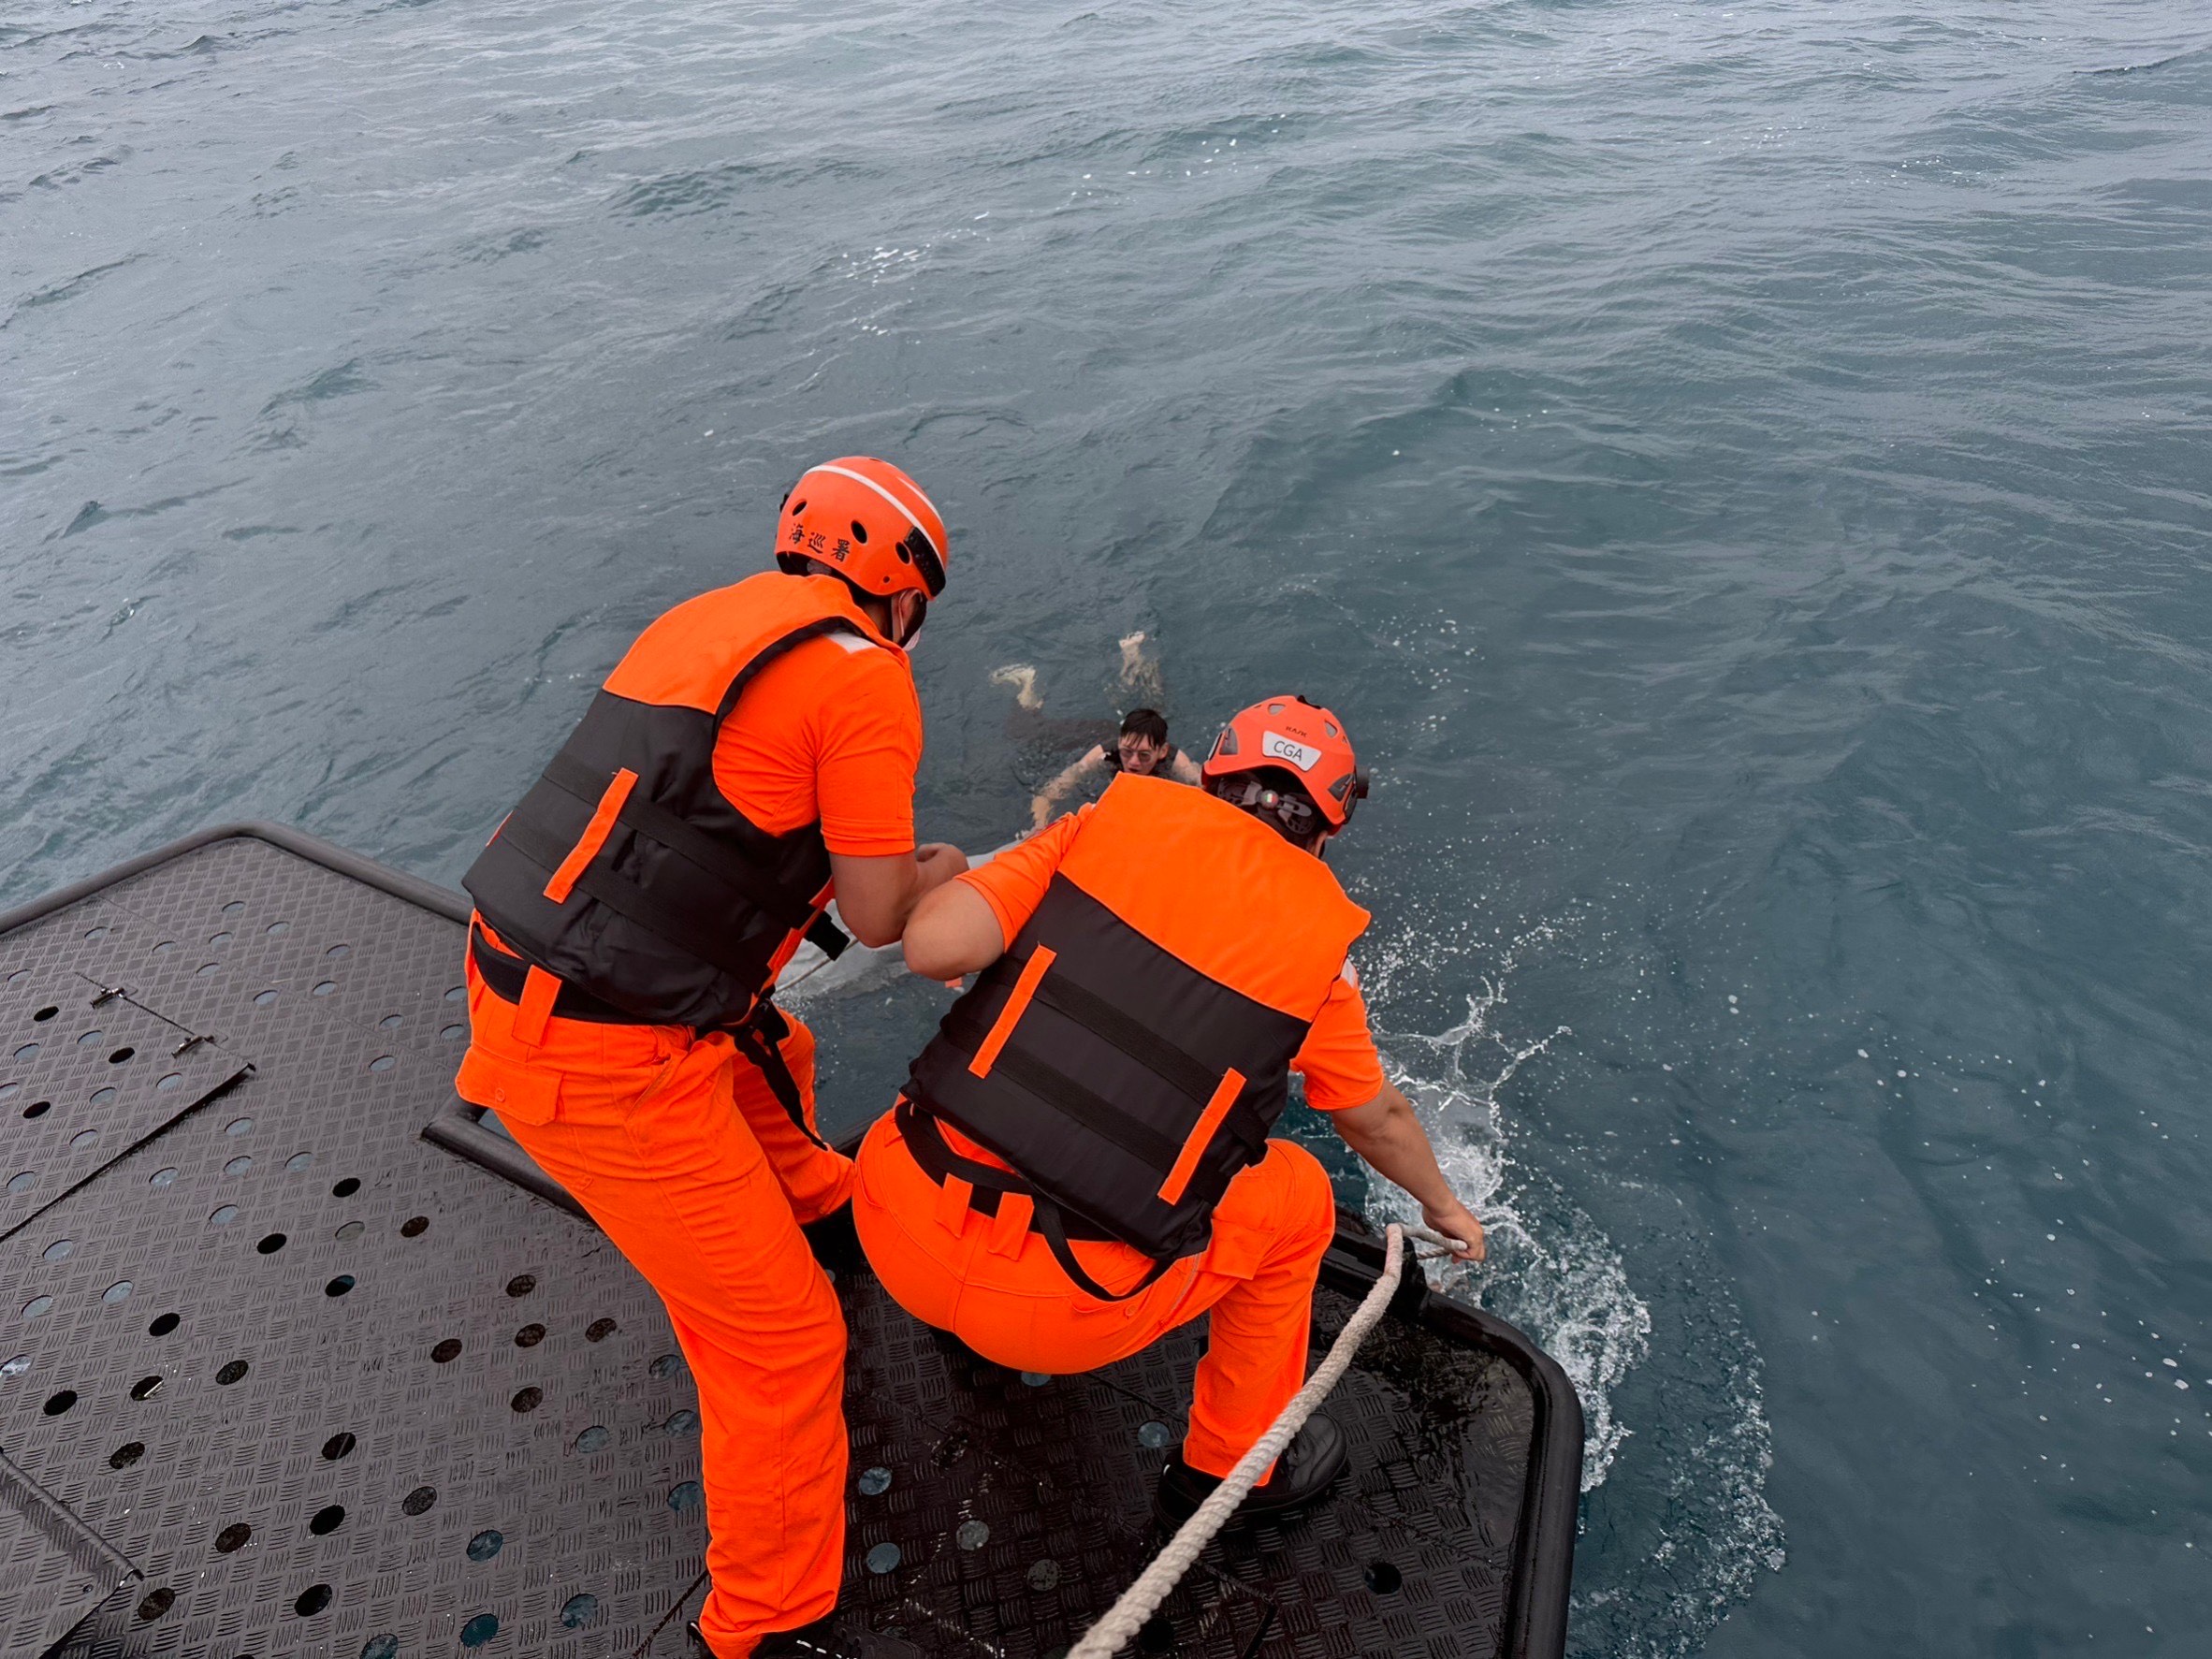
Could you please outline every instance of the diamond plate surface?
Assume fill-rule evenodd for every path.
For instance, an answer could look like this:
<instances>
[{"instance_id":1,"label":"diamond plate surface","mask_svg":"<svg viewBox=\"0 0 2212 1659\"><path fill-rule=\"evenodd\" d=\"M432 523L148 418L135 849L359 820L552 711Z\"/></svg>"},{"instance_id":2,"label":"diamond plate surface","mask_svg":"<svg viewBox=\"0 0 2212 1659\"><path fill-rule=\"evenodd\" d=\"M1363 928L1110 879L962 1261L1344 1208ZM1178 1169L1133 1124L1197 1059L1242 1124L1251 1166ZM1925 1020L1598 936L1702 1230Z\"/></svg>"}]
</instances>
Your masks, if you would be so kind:
<instances>
[{"instance_id":1,"label":"diamond plate surface","mask_svg":"<svg viewBox=\"0 0 2212 1659\"><path fill-rule=\"evenodd\" d=\"M69 1653L212 1655L627 1652L664 1616L700 1571L703 1518L679 1493L698 1477L693 1397L659 1302L594 1230L416 1138L448 1096L458 1054L455 924L257 841L218 842L0 940L0 977L46 958L56 937L94 948L82 968L181 1026L255 1056L257 1070L0 1244L0 1445L147 1577L139 1594L105 1606L68 1645ZM51 1302L32 1320L16 1312L40 1297Z\"/></svg>"},{"instance_id":2,"label":"diamond plate surface","mask_svg":"<svg viewBox=\"0 0 2212 1659\"><path fill-rule=\"evenodd\" d=\"M847 1601L866 1607L871 1627L902 1636L929 1655L1042 1659L1070 1645L1141 1570L1164 1541L1148 1516L1152 1484L1167 1447L1179 1442L1204 1325L1186 1328L1142 1355L1084 1377L1040 1378L1008 1372L967 1355L905 1317L869 1279L845 1290L853 1343L848 1401L855 1483L847 1564ZM1332 1502L1301 1518L1230 1526L1162 1609L1136 1651L1215 1655L1477 1655L1498 1651L1533 1421L1528 1390L1505 1363L1388 1321L1327 1406L1351 1440L1354 1471ZM1317 1301L1317 1350L1340 1329L1351 1304L1324 1290Z\"/></svg>"},{"instance_id":3,"label":"diamond plate surface","mask_svg":"<svg viewBox=\"0 0 2212 1659\"><path fill-rule=\"evenodd\" d=\"M247 1065L238 1055L150 1011L125 991L50 960L81 940L80 929L48 929L41 944L0 976L0 1122L6 1125L7 1169L0 1171L0 1240L29 1225L52 1203L170 1122L197 1107L242 1074Z\"/></svg>"},{"instance_id":4,"label":"diamond plate surface","mask_svg":"<svg viewBox=\"0 0 2212 1659\"><path fill-rule=\"evenodd\" d=\"M0 1652L39 1656L51 1651L109 1594L139 1579L137 1571L4 1455L0 1453Z\"/></svg>"},{"instance_id":5,"label":"diamond plate surface","mask_svg":"<svg viewBox=\"0 0 2212 1659\"><path fill-rule=\"evenodd\" d=\"M210 1038L254 1070L0 1241L0 1446L146 1577L70 1637L69 1655L335 1656L683 1654L682 1620L704 1588L695 1398L657 1299L592 1228L418 1138L449 1099L461 1030L457 924L265 843L241 837L192 851L0 939L0 1027L12 1032L59 974L129 985L132 1013ZM850 1258L837 1274L854 1338L847 1398L853 1445L846 1608L930 1655L1048 1656L1068 1645L1157 1548L1148 1513L1151 1475L1178 1438L1203 1324L1090 1377L1029 1380L981 1363L905 1317ZM1356 1470L1333 1502L1301 1519L1231 1527L1163 1610L1136 1650L1223 1656L1480 1655L1497 1651L1534 1416L1528 1388L1503 1360L1388 1320L1330 1406L1353 1442ZM1318 1347L1348 1305L1326 1291L1316 1303ZM13 1166L24 1120L0 1115Z\"/></svg>"}]
</instances>

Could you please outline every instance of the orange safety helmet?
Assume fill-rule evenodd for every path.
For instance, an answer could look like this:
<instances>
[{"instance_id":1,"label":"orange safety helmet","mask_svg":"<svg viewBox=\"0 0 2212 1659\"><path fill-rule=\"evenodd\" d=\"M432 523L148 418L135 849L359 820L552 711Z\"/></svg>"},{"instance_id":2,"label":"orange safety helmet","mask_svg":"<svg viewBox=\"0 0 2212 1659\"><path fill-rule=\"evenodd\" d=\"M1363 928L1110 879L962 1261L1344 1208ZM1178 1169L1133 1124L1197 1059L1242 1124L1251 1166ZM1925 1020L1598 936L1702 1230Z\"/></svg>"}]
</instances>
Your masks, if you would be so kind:
<instances>
[{"instance_id":1,"label":"orange safety helmet","mask_svg":"<svg viewBox=\"0 0 2212 1659\"><path fill-rule=\"evenodd\" d=\"M809 560L837 571L861 592L877 597L910 589L933 600L945 587L948 543L942 517L914 481L900 468L873 457L841 457L808 469L785 496L779 521L776 560L786 573L803 574Z\"/></svg>"},{"instance_id":2,"label":"orange safety helmet","mask_svg":"<svg viewBox=\"0 0 2212 1659\"><path fill-rule=\"evenodd\" d=\"M1331 834L1346 825L1358 801L1369 793L1368 777L1359 765L1349 735L1331 710L1312 704L1300 694L1286 694L1259 702L1235 715L1221 732L1201 770L1209 780L1272 768L1288 772L1309 795Z\"/></svg>"}]
</instances>

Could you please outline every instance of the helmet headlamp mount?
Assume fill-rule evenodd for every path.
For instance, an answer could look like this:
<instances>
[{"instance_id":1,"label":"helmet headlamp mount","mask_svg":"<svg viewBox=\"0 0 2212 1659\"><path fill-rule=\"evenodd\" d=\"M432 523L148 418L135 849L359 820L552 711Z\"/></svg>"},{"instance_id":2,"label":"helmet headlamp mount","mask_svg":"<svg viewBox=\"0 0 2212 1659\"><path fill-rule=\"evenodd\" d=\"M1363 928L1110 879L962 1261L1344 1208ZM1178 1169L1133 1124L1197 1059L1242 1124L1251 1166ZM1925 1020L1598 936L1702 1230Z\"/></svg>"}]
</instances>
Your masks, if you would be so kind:
<instances>
[{"instance_id":1,"label":"helmet headlamp mount","mask_svg":"<svg viewBox=\"0 0 2212 1659\"><path fill-rule=\"evenodd\" d=\"M1359 765L1348 734L1332 711L1297 693L1286 693L1256 703L1234 715L1222 730L1201 770L1215 793L1275 822L1281 819L1281 798L1286 791L1297 808L1289 815L1301 827L1285 830L1295 839L1304 840L1317 830L1325 836L1346 827L1359 801L1368 794L1367 774ZM1261 779L1260 793L1274 792L1278 799L1265 803L1235 780L1255 775Z\"/></svg>"},{"instance_id":2,"label":"helmet headlamp mount","mask_svg":"<svg viewBox=\"0 0 2212 1659\"><path fill-rule=\"evenodd\" d=\"M1278 789L1256 775L1246 773L1209 780L1210 793L1268 823L1302 847L1328 827L1318 808L1302 794Z\"/></svg>"}]
</instances>

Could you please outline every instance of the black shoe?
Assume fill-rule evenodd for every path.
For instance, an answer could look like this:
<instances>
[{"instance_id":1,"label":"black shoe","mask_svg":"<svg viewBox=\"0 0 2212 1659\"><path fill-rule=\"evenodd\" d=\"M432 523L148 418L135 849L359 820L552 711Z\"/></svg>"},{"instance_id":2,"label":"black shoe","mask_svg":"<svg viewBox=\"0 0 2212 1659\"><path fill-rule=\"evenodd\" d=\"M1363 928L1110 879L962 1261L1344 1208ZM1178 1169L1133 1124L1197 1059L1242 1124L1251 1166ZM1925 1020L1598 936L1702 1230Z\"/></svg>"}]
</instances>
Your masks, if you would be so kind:
<instances>
[{"instance_id":1,"label":"black shoe","mask_svg":"<svg viewBox=\"0 0 2212 1659\"><path fill-rule=\"evenodd\" d=\"M840 1644L835 1630L836 1618L835 1614L792 1630L769 1634L754 1649L754 1659L824 1659L855 1654L860 1651L855 1647Z\"/></svg>"},{"instance_id":2,"label":"black shoe","mask_svg":"<svg viewBox=\"0 0 2212 1659\"><path fill-rule=\"evenodd\" d=\"M1346 1468L1349 1453L1341 1429L1328 1417L1317 1414L1308 1420L1278 1459L1269 1477L1249 1493L1235 1512L1239 1518L1287 1513L1317 1501ZM1156 1514L1170 1525L1180 1526L1220 1484L1220 1477L1191 1469L1178 1453L1160 1475L1155 1500Z\"/></svg>"},{"instance_id":3,"label":"black shoe","mask_svg":"<svg viewBox=\"0 0 2212 1659\"><path fill-rule=\"evenodd\" d=\"M753 1651L753 1659L918 1659L918 1650L902 1641L876 1635L851 1624L840 1625L836 1613L803 1626L764 1636ZM686 1625L695 1659L716 1659L694 1621Z\"/></svg>"}]
</instances>

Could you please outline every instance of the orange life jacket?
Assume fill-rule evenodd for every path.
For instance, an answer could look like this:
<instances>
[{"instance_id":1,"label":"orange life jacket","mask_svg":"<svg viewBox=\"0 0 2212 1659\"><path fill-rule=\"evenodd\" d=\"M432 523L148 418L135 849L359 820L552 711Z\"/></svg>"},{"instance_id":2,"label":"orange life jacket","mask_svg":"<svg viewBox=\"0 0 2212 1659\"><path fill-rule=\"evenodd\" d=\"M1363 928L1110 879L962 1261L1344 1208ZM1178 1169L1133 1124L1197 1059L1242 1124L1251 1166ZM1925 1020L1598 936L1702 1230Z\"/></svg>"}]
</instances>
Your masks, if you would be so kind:
<instances>
[{"instance_id":1,"label":"orange life jacket","mask_svg":"<svg viewBox=\"0 0 2212 1659\"><path fill-rule=\"evenodd\" d=\"M799 934L813 939L835 956L847 941L822 913L831 893L829 861L819 821L778 836L760 830L720 793L712 772L717 735L755 675L781 653L807 640L840 632L907 659L877 633L840 580L768 572L683 603L652 622L612 672L587 714L468 872L463 882L504 950L560 980L564 996L606 1005L641 1022L706 1028L735 1026L754 1011Z\"/></svg>"},{"instance_id":2,"label":"orange life jacket","mask_svg":"<svg viewBox=\"0 0 2212 1659\"><path fill-rule=\"evenodd\" d=\"M1113 1237L1155 1258L1156 1271L1206 1247L1213 1211L1232 1176L1264 1155L1266 1136L1288 1104L1288 1069L1370 917L1346 896L1328 866L1237 808L1164 778L1119 775L1075 833L1036 911L1001 955L953 1005L910 1070L901 1119L912 1155L934 1175L1032 1199L1034 1222L1073 1280L1093 1295L1108 1298L1065 1245L1068 1235ZM939 1121L1004 1161L1012 1176L958 1154L936 1127Z\"/></svg>"}]
</instances>

